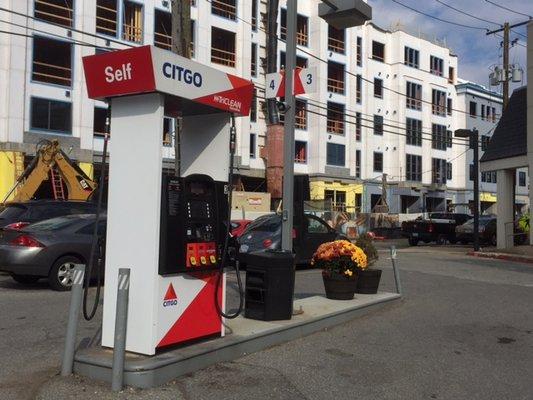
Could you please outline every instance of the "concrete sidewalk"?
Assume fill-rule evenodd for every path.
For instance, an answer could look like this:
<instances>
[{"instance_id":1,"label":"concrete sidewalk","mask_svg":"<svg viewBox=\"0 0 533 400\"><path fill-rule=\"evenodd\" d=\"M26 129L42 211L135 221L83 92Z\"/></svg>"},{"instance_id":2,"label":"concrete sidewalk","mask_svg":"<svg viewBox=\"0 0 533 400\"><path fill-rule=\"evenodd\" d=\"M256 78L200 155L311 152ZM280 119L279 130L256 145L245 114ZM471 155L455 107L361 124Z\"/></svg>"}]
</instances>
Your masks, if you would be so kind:
<instances>
[{"instance_id":1,"label":"concrete sidewalk","mask_svg":"<svg viewBox=\"0 0 533 400\"><path fill-rule=\"evenodd\" d=\"M525 263L529 264L533 264L533 246L527 245L523 245L519 246L516 246L511 249L506 249L504 250L493 247L483 249L480 251L469 251L467 255L476 257L496 259L515 262Z\"/></svg>"}]
</instances>

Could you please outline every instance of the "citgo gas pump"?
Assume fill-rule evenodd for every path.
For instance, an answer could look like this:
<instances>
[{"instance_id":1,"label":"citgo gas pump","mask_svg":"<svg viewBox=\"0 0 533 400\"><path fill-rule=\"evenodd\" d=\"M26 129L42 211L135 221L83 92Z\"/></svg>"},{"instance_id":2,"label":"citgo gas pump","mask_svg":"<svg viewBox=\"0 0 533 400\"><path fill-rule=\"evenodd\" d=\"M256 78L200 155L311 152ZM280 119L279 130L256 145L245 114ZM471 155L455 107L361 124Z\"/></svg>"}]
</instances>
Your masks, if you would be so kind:
<instances>
[{"instance_id":1,"label":"citgo gas pump","mask_svg":"<svg viewBox=\"0 0 533 400\"><path fill-rule=\"evenodd\" d=\"M228 244L228 219L231 190L224 195L224 185L231 181L232 155L235 148L235 127L233 116L249 115L254 85L249 81L152 46L143 46L83 58L89 98L110 101L112 148L110 152L102 336L102 347L113 347L119 268L130 268L130 279L127 322L126 351L153 356L161 348L203 338L224 335L224 318L231 318L225 312L225 274L223 270ZM163 122L164 116L182 116L181 146L181 170L184 177L163 177ZM180 75L170 73L173 69L187 72ZM185 76L194 76L195 80L181 79Z\"/></svg>"}]
</instances>

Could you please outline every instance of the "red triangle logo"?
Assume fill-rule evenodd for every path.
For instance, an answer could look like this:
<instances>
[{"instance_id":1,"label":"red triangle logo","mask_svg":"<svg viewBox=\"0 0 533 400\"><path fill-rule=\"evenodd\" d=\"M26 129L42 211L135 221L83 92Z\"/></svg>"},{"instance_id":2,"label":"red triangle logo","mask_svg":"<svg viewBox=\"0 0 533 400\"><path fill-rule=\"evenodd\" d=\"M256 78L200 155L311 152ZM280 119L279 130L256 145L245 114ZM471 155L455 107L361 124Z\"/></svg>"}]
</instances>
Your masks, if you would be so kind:
<instances>
[{"instance_id":1,"label":"red triangle logo","mask_svg":"<svg viewBox=\"0 0 533 400\"><path fill-rule=\"evenodd\" d=\"M173 287L172 283L170 283L164 298L165 302L167 300L173 300L177 299L177 296Z\"/></svg>"}]
</instances>

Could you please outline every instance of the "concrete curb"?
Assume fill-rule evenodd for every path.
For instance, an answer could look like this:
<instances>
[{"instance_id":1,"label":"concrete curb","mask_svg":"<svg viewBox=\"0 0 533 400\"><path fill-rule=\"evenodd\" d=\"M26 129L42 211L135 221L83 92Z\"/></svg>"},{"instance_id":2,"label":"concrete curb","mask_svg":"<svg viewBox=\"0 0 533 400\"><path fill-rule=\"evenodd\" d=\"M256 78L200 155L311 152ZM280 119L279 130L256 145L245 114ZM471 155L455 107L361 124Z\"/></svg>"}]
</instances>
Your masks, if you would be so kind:
<instances>
[{"instance_id":1,"label":"concrete curb","mask_svg":"<svg viewBox=\"0 0 533 400\"><path fill-rule=\"evenodd\" d=\"M509 261L514 262L519 262L524 263L533 264L533 257L530 257L505 253L485 252L479 252L471 251L466 254L469 256L494 259Z\"/></svg>"},{"instance_id":2,"label":"concrete curb","mask_svg":"<svg viewBox=\"0 0 533 400\"><path fill-rule=\"evenodd\" d=\"M126 358L124 373L124 384L140 388L149 388L161 385L178 377L220 362L230 361L248 354L296 339L346 322L369 313L401 299L400 294L382 293L377 295L359 295L360 299L366 299L359 304L351 306L349 301L336 303L341 307L337 310L322 311L317 306L317 314L306 317L294 318L290 321L271 322L251 321L255 326L240 335L231 335L224 338L164 352L153 357L148 357L130 354ZM74 367L75 373L99 380L110 381L113 350L98 348L80 349L76 355ZM316 297L299 300L294 303L317 302L321 303L336 302ZM250 321L241 319L240 323L249 325Z\"/></svg>"}]
</instances>

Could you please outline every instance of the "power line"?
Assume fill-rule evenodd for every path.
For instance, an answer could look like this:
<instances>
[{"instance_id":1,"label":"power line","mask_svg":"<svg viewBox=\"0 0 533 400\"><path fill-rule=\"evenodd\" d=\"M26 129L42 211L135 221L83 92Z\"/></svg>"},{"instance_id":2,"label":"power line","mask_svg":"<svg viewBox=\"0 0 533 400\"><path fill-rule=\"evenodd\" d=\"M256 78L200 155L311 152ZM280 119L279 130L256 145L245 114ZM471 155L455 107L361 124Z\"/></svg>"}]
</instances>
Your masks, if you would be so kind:
<instances>
[{"instance_id":1,"label":"power line","mask_svg":"<svg viewBox=\"0 0 533 400\"><path fill-rule=\"evenodd\" d=\"M405 4L397 0L392 0L393 2L398 4L410 10L430 18L446 23L466 28L486 31L487 29L485 28L472 26L459 23L443 19L430 14L424 12Z\"/></svg>"},{"instance_id":2,"label":"power line","mask_svg":"<svg viewBox=\"0 0 533 400\"><path fill-rule=\"evenodd\" d=\"M531 19L533 18L531 15L523 13L517 11L501 5L490 0L484 0L487 2L497 7L508 11L519 15L525 16Z\"/></svg>"},{"instance_id":3,"label":"power line","mask_svg":"<svg viewBox=\"0 0 533 400\"><path fill-rule=\"evenodd\" d=\"M489 23L494 24L499 26L503 26L501 24L496 22L481 18L452 6L440 0L434 0L441 4L457 12L465 15L480 21Z\"/></svg>"}]
</instances>

